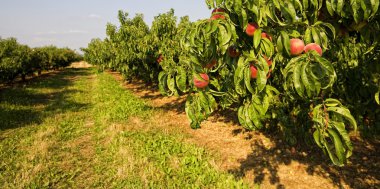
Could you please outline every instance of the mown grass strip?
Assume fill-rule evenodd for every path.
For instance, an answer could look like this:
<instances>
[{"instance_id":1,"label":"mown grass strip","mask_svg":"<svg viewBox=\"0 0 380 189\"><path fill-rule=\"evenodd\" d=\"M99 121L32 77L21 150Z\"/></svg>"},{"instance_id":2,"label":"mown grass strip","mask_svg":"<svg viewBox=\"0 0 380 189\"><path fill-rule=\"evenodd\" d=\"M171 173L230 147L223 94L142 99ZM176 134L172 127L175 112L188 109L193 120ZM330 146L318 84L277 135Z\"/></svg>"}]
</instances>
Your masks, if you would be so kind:
<instances>
[{"instance_id":1,"label":"mown grass strip","mask_svg":"<svg viewBox=\"0 0 380 189\"><path fill-rule=\"evenodd\" d=\"M126 91L113 77L105 73L96 74L93 70L81 70L69 69L57 75L40 82L36 82L23 88L8 89L1 92L0 111L0 117L6 125L1 125L0 138L0 180L4 188L243 188L248 187L240 180L236 180L232 175L219 171L212 156L204 149L185 142L186 136L178 132L168 134L159 129L150 118L157 111L148 106L146 102L134 96L130 91ZM18 118L12 114L22 109L27 115Z\"/></svg>"},{"instance_id":2,"label":"mown grass strip","mask_svg":"<svg viewBox=\"0 0 380 189\"><path fill-rule=\"evenodd\" d=\"M16 87L7 89L0 92L0 119L4 123L0 125L0 182L3 188L50 188L61 187L66 188L75 186L76 180L82 172L85 172L88 166L83 166L83 163L88 162L78 152L78 147L75 141L89 133L83 126L87 119L90 108L90 99L86 98L89 88L87 75L88 76L92 73L88 70L78 69L69 69L48 78L43 78L22 87Z\"/></svg>"},{"instance_id":3,"label":"mown grass strip","mask_svg":"<svg viewBox=\"0 0 380 189\"><path fill-rule=\"evenodd\" d=\"M213 159L204 149L184 142L184 136L179 133L166 134L158 129L155 129L154 125L147 125L153 121L144 121L157 111L147 106L145 101L137 98L130 92L122 88L120 83L115 80L112 76L103 73L98 76L96 98L97 104L94 109L94 115L97 119L98 131L104 140L108 141L108 146L99 145L97 152L99 160L108 164L113 164L112 169L107 166L97 168L97 172L105 174L109 184L116 188L199 188L243 188L248 187L241 180L237 180L231 175L218 171L216 166L212 165ZM132 117L138 117L141 122L139 126L134 125L135 123L127 120ZM104 180L99 182L94 186L106 186Z\"/></svg>"}]
</instances>

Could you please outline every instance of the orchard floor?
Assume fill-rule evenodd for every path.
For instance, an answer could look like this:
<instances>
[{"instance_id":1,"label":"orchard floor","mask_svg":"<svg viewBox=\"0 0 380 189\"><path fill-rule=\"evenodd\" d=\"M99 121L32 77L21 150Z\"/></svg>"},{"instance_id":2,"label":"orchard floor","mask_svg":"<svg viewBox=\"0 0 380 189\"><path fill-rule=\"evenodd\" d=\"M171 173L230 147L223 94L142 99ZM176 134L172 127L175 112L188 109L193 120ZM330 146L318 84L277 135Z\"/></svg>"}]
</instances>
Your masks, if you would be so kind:
<instances>
[{"instance_id":1,"label":"orchard floor","mask_svg":"<svg viewBox=\"0 0 380 189\"><path fill-rule=\"evenodd\" d=\"M42 77L33 79L24 84L0 89L0 182L3 188L223 188L272 188L380 188L380 146L378 142L368 142L358 139L354 141L355 149L354 154L347 166L341 168L331 165L319 151L305 151L290 147L274 136L257 132L247 132L241 129L236 122L233 112L220 112L203 123L201 129L191 130L184 111L184 97L162 97L154 86L147 86L141 81L124 82L120 74L110 72L98 74L85 63L78 63L60 72L48 73Z\"/></svg>"},{"instance_id":2,"label":"orchard floor","mask_svg":"<svg viewBox=\"0 0 380 189\"><path fill-rule=\"evenodd\" d=\"M122 82L124 87L132 92L138 97L144 99L153 107L162 111L153 118L159 127L165 130L180 130L185 133L189 134L188 141L203 147L216 154L221 158L219 165L222 169L232 174L239 178L243 178L246 182L258 184L263 188L380 188L380 141L364 141L357 138L353 141L355 148L354 153L348 165L342 168L332 165L320 151L299 151L295 148L289 146L276 136L268 135L258 132L248 132L243 130L238 124L234 112L219 112L203 123L201 129L194 130L189 127L189 122L184 111L185 105L185 96L179 97L163 97L155 86L147 86L144 82L136 80L129 82L124 81L120 74L116 72L107 72L114 76L118 81Z\"/></svg>"}]
</instances>

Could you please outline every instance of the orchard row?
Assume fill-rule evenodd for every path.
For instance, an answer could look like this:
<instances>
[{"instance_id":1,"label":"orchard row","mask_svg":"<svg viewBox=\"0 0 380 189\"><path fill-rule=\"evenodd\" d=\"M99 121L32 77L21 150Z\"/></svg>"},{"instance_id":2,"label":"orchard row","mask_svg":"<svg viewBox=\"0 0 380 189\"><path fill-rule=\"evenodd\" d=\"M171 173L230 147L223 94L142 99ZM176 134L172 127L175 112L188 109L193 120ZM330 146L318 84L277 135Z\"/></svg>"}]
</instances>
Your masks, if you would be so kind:
<instances>
[{"instance_id":1,"label":"orchard row","mask_svg":"<svg viewBox=\"0 0 380 189\"><path fill-rule=\"evenodd\" d=\"M68 66L73 62L81 59L80 55L79 55L72 50L67 48L58 48L54 46L50 46L35 48L31 48L26 45L19 44L15 38L1 39L0 37L0 82L11 82L17 77L21 76L22 80L25 80L26 76L35 73L41 74L42 71L50 70Z\"/></svg>"},{"instance_id":2,"label":"orchard row","mask_svg":"<svg viewBox=\"0 0 380 189\"><path fill-rule=\"evenodd\" d=\"M350 129L355 132L358 124L362 132L379 133L380 117L379 99L380 83L380 36L376 35L380 30L379 0L370 1L358 0L353 2L322 0L285 1L275 0L205 0L210 10L210 18L192 22L186 17L181 18L178 24L173 10L155 17L151 28L144 22L142 14L130 19L127 13L119 11L120 26L108 25L106 39L94 39L84 51L86 60L102 69L110 69L119 71L128 79L136 77L146 81L158 83L160 91L163 95L188 95L185 109L192 128L200 128L202 122L217 110L228 109L234 111L242 127L249 130L259 130L278 133L291 145L302 144L309 146L317 145L331 160L335 165L342 166L351 155L353 148L350 138Z\"/></svg>"}]
</instances>

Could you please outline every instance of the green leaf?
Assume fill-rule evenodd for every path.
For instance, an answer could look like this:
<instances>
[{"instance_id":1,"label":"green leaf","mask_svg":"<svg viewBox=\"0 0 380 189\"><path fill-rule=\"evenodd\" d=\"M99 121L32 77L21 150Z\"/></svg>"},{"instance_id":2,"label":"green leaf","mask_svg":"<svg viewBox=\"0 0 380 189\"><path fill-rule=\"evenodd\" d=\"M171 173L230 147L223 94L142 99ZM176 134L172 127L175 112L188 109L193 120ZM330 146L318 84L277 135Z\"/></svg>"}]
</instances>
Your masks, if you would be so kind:
<instances>
[{"instance_id":1,"label":"green leaf","mask_svg":"<svg viewBox=\"0 0 380 189\"><path fill-rule=\"evenodd\" d=\"M257 70L257 79L256 77L257 88L258 92L261 92L264 88L265 90L265 88L267 81L266 72L263 67L262 65L256 64Z\"/></svg>"},{"instance_id":2,"label":"green leaf","mask_svg":"<svg viewBox=\"0 0 380 189\"><path fill-rule=\"evenodd\" d=\"M321 45L322 49L327 49L328 47L328 38L325 32L324 31L320 31L319 35L320 34Z\"/></svg>"},{"instance_id":3,"label":"green leaf","mask_svg":"<svg viewBox=\"0 0 380 189\"><path fill-rule=\"evenodd\" d=\"M195 129L200 128L200 121L198 120L199 114L199 109L195 109L197 108L196 98L192 97L194 96L189 95L187 98L186 102L185 109L186 114L190 121L190 125L192 129Z\"/></svg>"},{"instance_id":4,"label":"green leaf","mask_svg":"<svg viewBox=\"0 0 380 189\"><path fill-rule=\"evenodd\" d=\"M317 21L314 25L314 26L321 25L326 27L329 28L329 29L333 35L333 37L334 39L336 34L335 27L330 23L319 21Z\"/></svg>"},{"instance_id":5,"label":"green leaf","mask_svg":"<svg viewBox=\"0 0 380 189\"><path fill-rule=\"evenodd\" d=\"M260 121L259 113L256 108L255 104L252 103L248 106L247 111L248 109L247 113L249 114L248 117L253 124L253 126L251 130L254 130L262 128L262 123Z\"/></svg>"},{"instance_id":6,"label":"green leaf","mask_svg":"<svg viewBox=\"0 0 380 189\"><path fill-rule=\"evenodd\" d=\"M311 31L313 39L314 42L320 45L321 45L320 37L319 35L320 31L317 29L319 28L313 27L312 26Z\"/></svg>"},{"instance_id":7,"label":"green leaf","mask_svg":"<svg viewBox=\"0 0 380 189\"><path fill-rule=\"evenodd\" d=\"M275 53L273 44L270 40L266 38L262 38L260 45L260 50L261 54L268 56L266 57L271 57Z\"/></svg>"},{"instance_id":8,"label":"green leaf","mask_svg":"<svg viewBox=\"0 0 380 189\"><path fill-rule=\"evenodd\" d=\"M326 106L331 107L342 106L341 102L338 100L330 98L327 99L326 98L324 102Z\"/></svg>"},{"instance_id":9,"label":"green leaf","mask_svg":"<svg viewBox=\"0 0 380 189\"><path fill-rule=\"evenodd\" d=\"M244 79L244 72L245 66L243 65L245 60L244 57L240 57L238 64L238 66L236 70L235 69L234 78L234 84L236 92L241 95L244 95L246 91L245 90L244 85L243 87L242 83Z\"/></svg>"},{"instance_id":10,"label":"green leaf","mask_svg":"<svg viewBox=\"0 0 380 189\"><path fill-rule=\"evenodd\" d=\"M330 121L332 126L337 130L343 140L344 144L346 148L345 150L346 152L346 158L350 157L352 154L353 147L348 133L345 128L345 126L343 122Z\"/></svg>"},{"instance_id":11,"label":"green leaf","mask_svg":"<svg viewBox=\"0 0 380 189\"><path fill-rule=\"evenodd\" d=\"M288 34L284 31L279 32L281 33L281 40L283 44L283 46L287 55L290 56L290 40Z\"/></svg>"},{"instance_id":12,"label":"green leaf","mask_svg":"<svg viewBox=\"0 0 380 189\"><path fill-rule=\"evenodd\" d=\"M302 0L302 4L304 9L308 9L309 7L308 1L310 0Z\"/></svg>"},{"instance_id":13,"label":"green leaf","mask_svg":"<svg viewBox=\"0 0 380 189\"><path fill-rule=\"evenodd\" d=\"M166 89L167 87L167 75L166 73L162 71L163 72L160 72L158 77L159 83L159 90L161 94L166 95L167 95Z\"/></svg>"},{"instance_id":14,"label":"green leaf","mask_svg":"<svg viewBox=\"0 0 380 189\"><path fill-rule=\"evenodd\" d=\"M311 98L313 95L314 90L315 92L314 83L313 81L309 81L309 76L307 72L308 64L308 62L306 62L302 64L301 73L302 84L304 85L306 90L307 96Z\"/></svg>"},{"instance_id":15,"label":"green leaf","mask_svg":"<svg viewBox=\"0 0 380 189\"><path fill-rule=\"evenodd\" d=\"M274 5L277 9L280 9L280 5L279 0L274 0L272 1Z\"/></svg>"},{"instance_id":16,"label":"green leaf","mask_svg":"<svg viewBox=\"0 0 380 189\"><path fill-rule=\"evenodd\" d=\"M282 15L286 18L286 20L293 22L295 22L296 13L295 10L294 6L290 3L285 1L285 2L281 4L281 11Z\"/></svg>"},{"instance_id":17,"label":"green leaf","mask_svg":"<svg viewBox=\"0 0 380 189\"><path fill-rule=\"evenodd\" d=\"M239 18L240 24L244 24L242 25L243 27L241 28L246 28L248 24L248 20L246 11L243 9L240 10L241 15L240 13Z\"/></svg>"},{"instance_id":18,"label":"green leaf","mask_svg":"<svg viewBox=\"0 0 380 189\"><path fill-rule=\"evenodd\" d=\"M371 6L372 12L371 10L372 14L369 16L371 17L375 16L379 8L380 0L371 0L370 3L371 1Z\"/></svg>"},{"instance_id":19,"label":"green leaf","mask_svg":"<svg viewBox=\"0 0 380 189\"><path fill-rule=\"evenodd\" d=\"M246 125L245 126L246 129L253 130L255 129L255 127L252 122L252 118L249 116L255 116L255 114L251 112L249 112L250 110L248 105L245 105L243 111L244 116Z\"/></svg>"},{"instance_id":20,"label":"green leaf","mask_svg":"<svg viewBox=\"0 0 380 189\"><path fill-rule=\"evenodd\" d=\"M177 96L178 96L178 92L175 86L175 77L172 75L168 75L167 80L168 87L169 89L172 93L173 94Z\"/></svg>"},{"instance_id":21,"label":"green leaf","mask_svg":"<svg viewBox=\"0 0 380 189\"><path fill-rule=\"evenodd\" d=\"M305 29L304 39L306 44L312 43L313 39L312 40L313 35L312 37L312 32L311 31L312 27L307 27L306 31Z\"/></svg>"},{"instance_id":22,"label":"green leaf","mask_svg":"<svg viewBox=\"0 0 380 189\"><path fill-rule=\"evenodd\" d=\"M353 127L356 132L357 128L357 124L354 118L351 114L349 110L343 107L329 107L328 106L327 111L336 113L344 117L348 121L349 121L351 126Z\"/></svg>"},{"instance_id":23,"label":"green leaf","mask_svg":"<svg viewBox=\"0 0 380 189\"><path fill-rule=\"evenodd\" d=\"M248 68L244 68L243 73L244 71L244 79L245 85L250 93L254 94L255 92L251 85L251 72L249 68L248 66Z\"/></svg>"},{"instance_id":24,"label":"green leaf","mask_svg":"<svg viewBox=\"0 0 380 189\"><path fill-rule=\"evenodd\" d=\"M222 5L223 1L224 0L216 0L216 7L220 7Z\"/></svg>"},{"instance_id":25,"label":"green leaf","mask_svg":"<svg viewBox=\"0 0 380 189\"><path fill-rule=\"evenodd\" d=\"M218 35L219 33L218 37L219 43L220 45L224 45L228 44L231 39L232 36L231 35L223 25L219 25L219 30Z\"/></svg>"},{"instance_id":26,"label":"green leaf","mask_svg":"<svg viewBox=\"0 0 380 189\"><path fill-rule=\"evenodd\" d=\"M321 88L325 89L332 86L336 79L336 73L333 66L330 61L320 56L314 51L311 52L317 55L315 55L313 57L323 68L324 69L329 72L328 73L329 81L327 85Z\"/></svg>"},{"instance_id":27,"label":"green leaf","mask_svg":"<svg viewBox=\"0 0 380 189\"><path fill-rule=\"evenodd\" d=\"M251 106L253 106L257 111L258 115L260 118L264 117L266 113L266 109L265 108L262 104L261 101L262 99L258 97L254 98L253 97L253 102Z\"/></svg>"},{"instance_id":28,"label":"green leaf","mask_svg":"<svg viewBox=\"0 0 380 189\"><path fill-rule=\"evenodd\" d=\"M276 47L278 52L283 52L284 49L282 39L281 38L283 37L279 36L277 40L277 42Z\"/></svg>"},{"instance_id":29,"label":"green leaf","mask_svg":"<svg viewBox=\"0 0 380 189\"><path fill-rule=\"evenodd\" d=\"M259 45L261 40L261 36L262 30L260 29L256 29L254 33L253 40L254 48L258 48Z\"/></svg>"},{"instance_id":30,"label":"green leaf","mask_svg":"<svg viewBox=\"0 0 380 189\"><path fill-rule=\"evenodd\" d=\"M296 30L290 30L288 34L291 38L298 38L302 35Z\"/></svg>"},{"instance_id":31,"label":"green leaf","mask_svg":"<svg viewBox=\"0 0 380 189\"><path fill-rule=\"evenodd\" d=\"M206 114L203 114L207 117L211 112L211 108L210 108L208 100L206 96L203 91L199 93L198 92L199 98L199 102L204 113Z\"/></svg>"},{"instance_id":32,"label":"green leaf","mask_svg":"<svg viewBox=\"0 0 380 189\"><path fill-rule=\"evenodd\" d=\"M297 66L297 63L304 60L305 58L305 56L297 56L299 57L295 57L290 60L286 66L282 71L282 72L285 77L289 77L287 76L290 75L294 72L293 71L294 68L296 64Z\"/></svg>"},{"instance_id":33,"label":"green leaf","mask_svg":"<svg viewBox=\"0 0 380 189\"><path fill-rule=\"evenodd\" d=\"M304 63L298 62L300 63L296 65L294 69L293 78L294 83L293 84L295 89L299 96L304 97L304 90L305 90L304 86L301 82L301 79L302 65L306 63Z\"/></svg>"},{"instance_id":34,"label":"green leaf","mask_svg":"<svg viewBox=\"0 0 380 189\"><path fill-rule=\"evenodd\" d=\"M358 23L360 20L359 15L360 17L359 10L360 6L357 4L360 4L356 1L358 0L351 0L350 3L353 14L353 16L355 23Z\"/></svg>"},{"instance_id":35,"label":"green leaf","mask_svg":"<svg viewBox=\"0 0 380 189\"><path fill-rule=\"evenodd\" d=\"M218 28L218 23L216 22L211 22L209 23L211 24L207 25L208 29L209 30L205 29L206 31L205 35L210 35L215 32Z\"/></svg>"},{"instance_id":36,"label":"green leaf","mask_svg":"<svg viewBox=\"0 0 380 189\"><path fill-rule=\"evenodd\" d=\"M242 124L243 128L247 123L245 121L245 115L243 111L244 111L244 106L240 106L242 107L239 107L238 112L238 119L241 126Z\"/></svg>"},{"instance_id":37,"label":"green leaf","mask_svg":"<svg viewBox=\"0 0 380 189\"><path fill-rule=\"evenodd\" d=\"M235 0L234 3L234 8L235 12L240 12L242 8L243 4L242 6L242 1L240 0Z\"/></svg>"},{"instance_id":38,"label":"green leaf","mask_svg":"<svg viewBox=\"0 0 380 189\"><path fill-rule=\"evenodd\" d=\"M205 0L206 3L209 9L212 8L214 8L214 4L212 3L215 1L211 0Z\"/></svg>"},{"instance_id":39,"label":"green leaf","mask_svg":"<svg viewBox=\"0 0 380 189\"><path fill-rule=\"evenodd\" d=\"M332 16L334 15L334 11L332 5L331 0L326 0L326 7L331 17Z\"/></svg>"},{"instance_id":40,"label":"green leaf","mask_svg":"<svg viewBox=\"0 0 380 189\"><path fill-rule=\"evenodd\" d=\"M212 94L208 93L207 92L207 97L209 104L209 106L212 112L216 110L218 106L218 104L217 104L215 99Z\"/></svg>"},{"instance_id":41,"label":"green leaf","mask_svg":"<svg viewBox=\"0 0 380 189\"><path fill-rule=\"evenodd\" d=\"M210 92L213 96L222 97L228 94L225 93L227 92L221 92L210 89L209 92L210 90Z\"/></svg>"},{"instance_id":42,"label":"green leaf","mask_svg":"<svg viewBox=\"0 0 380 189\"><path fill-rule=\"evenodd\" d=\"M321 110L322 104L318 104L320 105L315 106L312 112L313 116L313 122L317 123L318 126L324 127L325 122L324 124L322 114L323 112Z\"/></svg>"},{"instance_id":43,"label":"green leaf","mask_svg":"<svg viewBox=\"0 0 380 189\"><path fill-rule=\"evenodd\" d=\"M300 1L301 0L293 0L293 2L295 6L294 6L297 11L303 12L303 7Z\"/></svg>"},{"instance_id":44,"label":"green leaf","mask_svg":"<svg viewBox=\"0 0 380 189\"><path fill-rule=\"evenodd\" d=\"M359 1L361 2L361 7L364 13L364 17L363 20L367 20L369 18L371 14L371 10L369 6L370 2L367 2L370 0L363 0Z\"/></svg>"},{"instance_id":45,"label":"green leaf","mask_svg":"<svg viewBox=\"0 0 380 189\"><path fill-rule=\"evenodd\" d=\"M184 68L180 66L177 67L176 83L179 90L183 92L186 92L187 86L186 84L187 78L186 72Z\"/></svg>"},{"instance_id":46,"label":"green leaf","mask_svg":"<svg viewBox=\"0 0 380 189\"><path fill-rule=\"evenodd\" d=\"M338 15L342 16L343 14L343 10L344 0L337 0L336 13L337 11Z\"/></svg>"},{"instance_id":47,"label":"green leaf","mask_svg":"<svg viewBox=\"0 0 380 189\"><path fill-rule=\"evenodd\" d=\"M319 129L318 129L314 131L313 136L314 140L320 148L324 148L323 147L321 143L321 134Z\"/></svg>"},{"instance_id":48,"label":"green leaf","mask_svg":"<svg viewBox=\"0 0 380 189\"><path fill-rule=\"evenodd\" d=\"M328 129L329 136L333 139L335 150L335 154L338 159L336 162L332 162L336 165L339 166L343 166L345 161L346 161L346 157L344 151L345 151L341 140L338 134L332 129Z\"/></svg>"}]
</instances>

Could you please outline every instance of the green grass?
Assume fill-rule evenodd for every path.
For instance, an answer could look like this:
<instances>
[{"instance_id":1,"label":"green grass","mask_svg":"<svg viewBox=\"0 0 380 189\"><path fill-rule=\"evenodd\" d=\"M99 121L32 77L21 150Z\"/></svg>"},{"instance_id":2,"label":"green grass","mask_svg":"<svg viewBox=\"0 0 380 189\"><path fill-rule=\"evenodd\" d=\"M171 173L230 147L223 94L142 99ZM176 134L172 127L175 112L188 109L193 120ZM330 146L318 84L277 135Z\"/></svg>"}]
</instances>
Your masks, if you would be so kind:
<instances>
[{"instance_id":1,"label":"green grass","mask_svg":"<svg viewBox=\"0 0 380 189\"><path fill-rule=\"evenodd\" d=\"M144 101L133 96L131 92L124 90L112 76L104 73L96 74L94 70L88 69L67 69L59 74L30 83L23 87L16 87L0 91L0 182L3 188L248 188L241 180L237 180L231 175L219 170L212 155L204 149L185 142L186 136L178 132L168 134L154 126L154 120L149 119L157 111L147 105Z\"/></svg>"}]
</instances>

